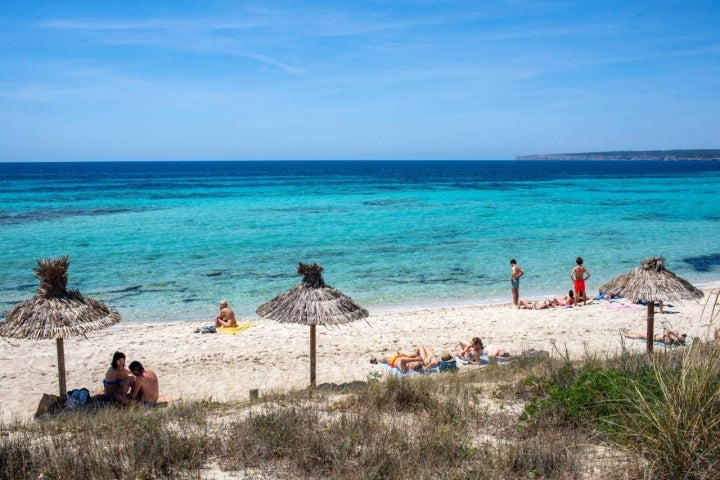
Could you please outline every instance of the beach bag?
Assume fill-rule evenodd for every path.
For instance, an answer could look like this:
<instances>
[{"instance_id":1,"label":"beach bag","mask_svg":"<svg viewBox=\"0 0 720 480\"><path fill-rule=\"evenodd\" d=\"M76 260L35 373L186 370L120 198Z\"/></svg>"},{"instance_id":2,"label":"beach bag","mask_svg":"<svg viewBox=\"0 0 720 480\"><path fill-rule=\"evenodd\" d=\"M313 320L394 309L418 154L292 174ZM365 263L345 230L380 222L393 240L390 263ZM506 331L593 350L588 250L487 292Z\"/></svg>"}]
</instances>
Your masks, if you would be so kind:
<instances>
[{"instance_id":1,"label":"beach bag","mask_svg":"<svg viewBox=\"0 0 720 480\"><path fill-rule=\"evenodd\" d=\"M217 333L216 327L214 325L210 325L208 326L204 326L201 331L202 334L211 333Z\"/></svg>"},{"instance_id":2,"label":"beach bag","mask_svg":"<svg viewBox=\"0 0 720 480\"><path fill-rule=\"evenodd\" d=\"M35 417L39 417L46 414L52 413L56 411L60 408L62 408L61 397L55 395L49 394L43 394L42 398L39 403L35 416Z\"/></svg>"}]
</instances>

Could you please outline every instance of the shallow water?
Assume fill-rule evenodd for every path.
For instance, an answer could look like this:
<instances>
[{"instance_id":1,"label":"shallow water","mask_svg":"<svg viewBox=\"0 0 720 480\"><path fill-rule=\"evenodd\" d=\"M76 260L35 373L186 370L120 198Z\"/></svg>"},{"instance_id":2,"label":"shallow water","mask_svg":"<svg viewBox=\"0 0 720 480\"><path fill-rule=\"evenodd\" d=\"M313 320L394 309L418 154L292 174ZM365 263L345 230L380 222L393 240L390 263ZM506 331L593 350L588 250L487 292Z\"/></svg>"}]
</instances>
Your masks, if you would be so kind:
<instances>
[{"instance_id":1,"label":"shallow water","mask_svg":"<svg viewBox=\"0 0 720 480\"><path fill-rule=\"evenodd\" d=\"M239 315L253 316L256 307L298 283L297 262L319 262L325 267L325 280L371 310L437 305L509 301L509 259L514 257L526 272L521 285L522 298L564 293L571 287L569 272L579 254L592 274L587 286L591 293L612 277L636 267L645 256L664 255L667 268L695 283L709 283L720 279L720 201L720 162L556 162L546 161L410 162L173 162L0 164L0 315L34 293L37 283L32 271L38 258L70 255L70 286L119 310L125 322L157 322L214 317L218 301L226 297Z\"/></svg>"}]
</instances>

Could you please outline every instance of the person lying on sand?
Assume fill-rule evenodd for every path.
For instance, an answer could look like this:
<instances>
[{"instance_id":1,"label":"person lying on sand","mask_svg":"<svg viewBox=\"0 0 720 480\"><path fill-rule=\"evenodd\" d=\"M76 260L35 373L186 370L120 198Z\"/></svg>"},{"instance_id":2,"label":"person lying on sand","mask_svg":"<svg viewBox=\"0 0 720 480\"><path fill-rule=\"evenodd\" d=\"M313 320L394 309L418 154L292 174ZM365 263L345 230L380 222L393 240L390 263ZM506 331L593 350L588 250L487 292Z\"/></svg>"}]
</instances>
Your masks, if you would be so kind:
<instances>
[{"instance_id":1,"label":"person lying on sand","mask_svg":"<svg viewBox=\"0 0 720 480\"><path fill-rule=\"evenodd\" d=\"M518 309L532 309L536 310L541 309L546 309L558 306L558 303L556 299L544 299L533 302L528 301L524 300L520 300L518 304Z\"/></svg>"},{"instance_id":2,"label":"person lying on sand","mask_svg":"<svg viewBox=\"0 0 720 480\"><path fill-rule=\"evenodd\" d=\"M571 290L563 297L556 297L532 302L524 300L519 300L517 308L520 309L532 309L536 310L541 309L547 309L562 306L571 306L576 303L573 291Z\"/></svg>"},{"instance_id":3,"label":"person lying on sand","mask_svg":"<svg viewBox=\"0 0 720 480\"><path fill-rule=\"evenodd\" d=\"M654 334L654 341L662 342L667 345L684 345L688 334L683 333L678 335L677 333L670 329L664 329L663 334ZM624 337L631 339L640 339L647 340L647 335L643 333L632 333L624 332Z\"/></svg>"},{"instance_id":4,"label":"person lying on sand","mask_svg":"<svg viewBox=\"0 0 720 480\"><path fill-rule=\"evenodd\" d=\"M456 346L455 349L457 356L466 361L473 364L478 364L484 348L482 341L479 337L475 337L469 342L460 340Z\"/></svg>"},{"instance_id":5,"label":"person lying on sand","mask_svg":"<svg viewBox=\"0 0 720 480\"><path fill-rule=\"evenodd\" d=\"M442 356L435 355L430 348L424 345L420 345L411 353L405 353L399 352L390 356L372 357L369 362L374 364L381 363L387 364L392 368L398 368L401 372L406 372L410 370L420 370L437 366L441 360L446 362L452 358L449 353Z\"/></svg>"},{"instance_id":6,"label":"person lying on sand","mask_svg":"<svg viewBox=\"0 0 720 480\"><path fill-rule=\"evenodd\" d=\"M572 290L569 290L567 295L563 297L555 297L555 299L554 300L557 306L572 306L575 302L574 294Z\"/></svg>"},{"instance_id":7,"label":"person lying on sand","mask_svg":"<svg viewBox=\"0 0 720 480\"><path fill-rule=\"evenodd\" d=\"M487 356L488 358L493 357L499 357L504 359L508 359L517 357L521 356L521 353L515 352L510 352L506 347L498 345L490 344L486 344L483 349L483 355Z\"/></svg>"}]
</instances>

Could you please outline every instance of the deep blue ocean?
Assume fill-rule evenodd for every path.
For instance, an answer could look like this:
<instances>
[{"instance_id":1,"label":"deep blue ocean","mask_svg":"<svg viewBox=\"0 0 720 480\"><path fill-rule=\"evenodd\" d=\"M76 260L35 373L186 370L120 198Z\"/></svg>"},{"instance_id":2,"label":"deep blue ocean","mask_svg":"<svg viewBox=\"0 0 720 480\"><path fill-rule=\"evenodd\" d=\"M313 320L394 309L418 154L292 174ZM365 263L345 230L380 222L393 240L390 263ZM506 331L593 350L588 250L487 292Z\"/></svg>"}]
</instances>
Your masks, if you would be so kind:
<instances>
[{"instance_id":1,"label":"deep blue ocean","mask_svg":"<svg viewBox=\"0 0 720 480\"><path fill-rule=\"evenodd\" d=\"M325 267L324 280L372 311L442 305L510 302L509 260L514 257L526 272L520 288L523 299L565 293L571 286L569 274L579 254L592 274L587 286L591 293L612 277L636 267L643 258L662 254L669 269L698 285L720 280L720 162L462 161L332 161L204 162L0 163L0 319L17 303L33 295L38 285L33 273L38 258L70 255L69 286L120 311L124 322L161 322L214 317L219 299L227 299L240 316L254 316L256 307L298 283L297 262L319 262Z\"/></svg>"}]
</instances>

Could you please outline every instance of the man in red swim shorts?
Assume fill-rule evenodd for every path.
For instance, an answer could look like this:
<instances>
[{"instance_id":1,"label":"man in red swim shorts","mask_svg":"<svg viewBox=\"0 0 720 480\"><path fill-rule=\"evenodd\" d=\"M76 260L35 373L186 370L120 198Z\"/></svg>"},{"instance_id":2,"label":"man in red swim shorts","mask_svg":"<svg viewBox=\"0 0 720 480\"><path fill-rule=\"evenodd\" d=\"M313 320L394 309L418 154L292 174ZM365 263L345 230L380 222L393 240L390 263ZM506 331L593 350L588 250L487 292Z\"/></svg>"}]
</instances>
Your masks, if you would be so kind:
<instances>
[{"instance_id":1,"label":"man in red swim shorts","mask_svg":"<svg viewBox=\"0 0 720 480\"><path fill-rule=\"evenodd\" d=\"M575 302L577 305L582 300L584 306L587 299L586 292L585 281L590 278L591 274L583 265L583 261L582 257L577 257L576 261L576 265L571 272L570 277L574 284Z\"/></svg>"}]
</instances>

